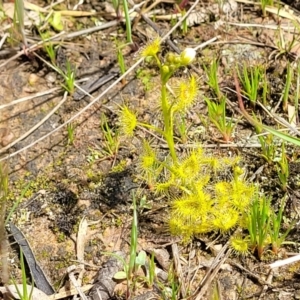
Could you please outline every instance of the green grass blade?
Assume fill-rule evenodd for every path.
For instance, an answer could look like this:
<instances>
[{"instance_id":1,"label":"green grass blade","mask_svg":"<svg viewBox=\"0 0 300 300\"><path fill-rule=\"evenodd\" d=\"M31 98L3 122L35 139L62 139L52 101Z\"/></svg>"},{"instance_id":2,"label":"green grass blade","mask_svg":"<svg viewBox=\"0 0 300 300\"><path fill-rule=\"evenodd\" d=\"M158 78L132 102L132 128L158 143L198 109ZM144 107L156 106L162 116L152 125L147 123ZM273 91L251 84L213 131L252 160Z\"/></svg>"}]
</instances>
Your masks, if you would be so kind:
<instances>
[{"instance_id":1,"label":"green grass blade","mask_svg":"<svg viewBox=\"0 0 300 300\"><path fill-rule=\"evenodd\" d=\"M127 0L123 0L123 4L125 17L126 28L127 42L131 44L133 43L132 39L131 26L131 21L130 19L128 7Z\"/></svg>"},{"instance_id":2,"label":"green grass blade","mask_svg":"<svg viewBox=\"0 0 300 300\"><path fill-rule=\"evenodd\" d=\"M14 204L7 217L5 221L5 225L7 225L10 220L11 217L15 210L16 209L23 198L25 194L29 188L31 184L31 181L22 191L21 195Z\"/></svg>"},{"instance_id":3,"label":"green grass blade","mask_svg":"<svg viewBox=\"0 0 300 300\"><path fill-rule=\"evenodd\" d=\"M297 146L300 146L300 139L297 138L287 134L281 132L277 130L267 126L263 125L263 128L268 132L272 134L285 141L293 144Z\"/></svg>"}]
</instances>

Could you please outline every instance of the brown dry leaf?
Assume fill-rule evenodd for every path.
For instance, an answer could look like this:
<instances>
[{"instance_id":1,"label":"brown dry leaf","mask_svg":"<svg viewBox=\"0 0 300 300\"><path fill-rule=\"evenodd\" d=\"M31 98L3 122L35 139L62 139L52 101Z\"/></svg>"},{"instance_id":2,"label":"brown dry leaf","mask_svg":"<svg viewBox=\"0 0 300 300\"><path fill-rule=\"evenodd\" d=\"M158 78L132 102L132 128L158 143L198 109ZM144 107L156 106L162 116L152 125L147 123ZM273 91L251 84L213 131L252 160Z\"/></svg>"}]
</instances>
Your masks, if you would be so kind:
<instances>
[{"instance_id":1,"label":"brown dry leaf","mask_svg":"<svg viewBox=\"0 0 300 300\"><path fill-rule=\"evenodd\" d=\"M24 1L24 5L25 9L34 11L38 12L42 12L46 13L50 11L46 9L35 4L31 3L27 1Z\"/></svg>"},{"instance_id":2,"label":"brown dry leaf","mask_svg":"<svg viewBox=\"0 0 300 300\"><path fill-rule=\"evenodd\" d=\"M120 240L119 238L122 234L122 230L121 228L109 227L105 229L105 230L103 233L103 240L105 243L106 248L107 246L107 250L108 252L110 248L112 250L115 249L120 249L121 238ZM117 243L119 244L116 244Z\"/></svg>"},{"instance_id":3,"label":"brown dry leaf","mask_svg":"<svg viewBox=\"0 0 300 300\"><path fill-rule=\"evenodd\" d=\"M3 5L3 10L6 16L10 18L11 19L13 19L14 13L14 3L8 2L10 3L5 3L1 4Z\"/></svg>"},{"instance_id":4,"label":"brown dry leaf","mask_svg":"<svg viewBox=\"0 0 300 300\"><path fill-rule=\"evenodd\" d=\"M4 147L11 143L14 140L15 136L11 130L7 128L0 128L0 145Z\"/></svg>"},{"instance_id":5,"label":"brown dry leaf","mask_svg":"<svg viewBox=\"0 0 300 300\"><path fill-rule=\"evenodd\" d=\"M16 5L12 2L7 2L9 3L3 3L3 10L5 13L5 15L12 19L14 18L14 5ZM43 8L32 3L30 3L26 1L24 1L24 8L27 10L31 10L33 11L46 13L49 12L47 9Z\"/></svg>"},{"instance_id":6,"label":"brown dry leaf","mask_svg":"<svg viewBox=\"0 0 300 300\"><path fill-rule=\"evenodd\" d=\"M54 294L49 296L44 293L40 290L34 287L32 296L32 300L56 300L61 299L78 294L75 288L68 289L65 287L61 289L60 289L59 293ZM15 286L14 285L10 285L6 287L0 287L0 291L2 294L9 293L16 299L20 299ZM90 285L86 285L80 288L84 292L85 292L89 291L93 286L91 283ZM24 285L21 284L17 285L18 289L22 292L23 290L23 286ZM33 286L27 285L28 291L30 292L32 287Z\"/></svg>"},{"instance_id":7,"label":"brown dry leaf","mask_svg":"<svg viewBox=\"0 0 300 300\"><path fill-rule=\"evenodd\" d=\"M87 235L87 231L88 225L87 221L84 216L80 222L77 236L76 247L76 251L77 259L81 262L85 261L84 260L84 252L85 240Z\"/></svg>"},{"instance_id":8,"label":"brown dry leaf","mask_svg":"<svg viewBox=\"0 0 300 300\"><path fill-rule=\"evenodd\" d=\"M70 296L76 295L78 294L76 288L74 287L70 288L64 287L61 289L60 289L58 293L54 295L51 295L51 300L54 299L61 299L66 298ZM80 288L82 292L86 292L90 290L93 286L94 285L90 284L80 287ZM40 300L42 300L41 298Z\"/></svg>"},{"instance_id":9,"label":"brown dry leaf","mask_svg":"<svg viewBox=\"0 0 300 300\"><path fill-rule=\"evenodd\" d=\"M280 17L282 17L290 20L294 20L298 22L300 21L300 19L292 13L294 12L290 10L288 10L284 7L285 8L279 9L274 7L268 6L266 6L266 11L270 13L272 13Z\"/></svg>"}]
</instances>

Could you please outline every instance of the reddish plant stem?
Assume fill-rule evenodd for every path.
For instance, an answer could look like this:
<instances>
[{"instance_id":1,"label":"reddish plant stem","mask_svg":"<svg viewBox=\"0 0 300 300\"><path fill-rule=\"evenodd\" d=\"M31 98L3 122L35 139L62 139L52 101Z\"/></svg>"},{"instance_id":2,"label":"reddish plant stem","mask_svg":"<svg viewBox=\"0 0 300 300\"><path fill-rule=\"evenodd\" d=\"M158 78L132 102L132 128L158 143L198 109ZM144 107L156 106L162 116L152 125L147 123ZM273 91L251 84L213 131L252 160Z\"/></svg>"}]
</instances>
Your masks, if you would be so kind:
<instances>
[{"instance_id":1,"label":"reddish plant stem","mask_svg":"<svg viewBox=\"0 0 300 300\"><path fill-rule=\"evenodd\" d=\"M234 73L234 79L235 85L238 101L239 108L243 116L246 118L249 123L255 127L260 127L263 125L259 123L261 122L257 122L254 118L249 115L244 106L243 99L242 101L241 91L238 79L235 71Z\"/></svg>"}]
</instances>

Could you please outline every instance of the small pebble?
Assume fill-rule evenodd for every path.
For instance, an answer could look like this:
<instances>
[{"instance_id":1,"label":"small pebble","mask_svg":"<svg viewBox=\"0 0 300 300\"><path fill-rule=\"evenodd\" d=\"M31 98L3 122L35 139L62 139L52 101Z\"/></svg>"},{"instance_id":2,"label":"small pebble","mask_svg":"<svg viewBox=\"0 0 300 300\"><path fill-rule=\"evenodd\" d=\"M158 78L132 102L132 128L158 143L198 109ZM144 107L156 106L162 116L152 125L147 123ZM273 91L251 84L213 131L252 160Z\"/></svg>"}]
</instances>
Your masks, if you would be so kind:
<instances>
[{"instance_id":1,"label":"small pebble","mask_svg":"<svg viewBox=\"0 0 300 300\"><path fill-rule=\"evenodd\" d=\"M48 83L54 83L56 80L56 73L52 72L48 73L45 77L45 78Z\"/></svg>"},{"instance_id":2,"label":"small pebble","mask_svg":"<svg viewBox=\"0 0 300 300\"><path fill-rule=\"evenodd\" d=\"M36 87L30 86L26 86L28 87L24 87L24 92L29 93L36 93L37 91Z\"/></svg>"},{"instance_id":3,"label":"small pebble","mask_svg":"<svg viewBox=\"0 0 300 300\"><path fill-rule=\"evenodd\" d=\"M84 249L85 253L92 253L93 251L93 246L87 245L86 245Z\"/></svg>"},{"instance_id":4,"label":"small pebble","mask_svg":"<svg viewBox=\"0 0 300 300\"><path fill-rule=\"evenodd\" d=\"M300 299L300 290L296 290L294 295L294 299Z\"/></svg>"},{"instance_id":5,"label":"small pebble","mask_svg":"<svg viewBox=\"0 0 300 300\"><path fill-rule=\"evenodd\" d=\"M228 0L228 1L222 4L221 5L220 7L223 13L226 14L230 14L236 11L237 11L238 7L238 5L236 1L234 0Z\"/></svg>"},{"instance_id":6,"label":"small pebble","mask_svg":"<svg viewBox=\"0 0 300 300\"><path fill-rule=\"evenodd\" d=\"M28 82L30 86L32 86L36 84L39 79L39 77L35 74L31 73L28 78Z\"/></svg>"},{"instance_id":7,"label":"small pebble","mask_svg":"<svg viewBox=\"0 0 300 300\"><path fill-rule=\"evenodd\" d=\"M93 259L93 264L98 265L100 260L99 259L98 257L94 256Z\"/></svg>"},{"instance_id":8,"label":"small pebble","mask_svg":"<svg viewBox=\"0 0 300 300\"><path fill-rule=\"evenodd\" d=\"M15 137L12 131L7 128L0 128L0 145L3 147L7 146L9 144L13 141Z\"/></svg>"},{"instance_id":9,"label":"small pebble","mask_svg":"<svg viewBox=\"0 0 300 300\"><path fill-rule=\"evenodd\" d=\"M221 244L215 244L217 245L213 245L212 249L215 255L217 255L222 248L224 246Z\"/></svg>"}]
</instances>

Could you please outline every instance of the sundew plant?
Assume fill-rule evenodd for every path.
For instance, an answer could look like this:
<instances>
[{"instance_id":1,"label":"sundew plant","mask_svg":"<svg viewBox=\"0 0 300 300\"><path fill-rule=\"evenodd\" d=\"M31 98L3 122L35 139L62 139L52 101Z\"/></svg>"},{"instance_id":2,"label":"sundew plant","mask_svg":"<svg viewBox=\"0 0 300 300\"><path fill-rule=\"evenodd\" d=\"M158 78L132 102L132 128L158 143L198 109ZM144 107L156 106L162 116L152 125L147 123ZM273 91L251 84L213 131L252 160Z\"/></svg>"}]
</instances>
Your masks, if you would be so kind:
<instances>
[{"instance_id":1,"label":"sundew plant","mask_svg":"<svg viewBox=\"0 0 300 300\"><path fill-rule=\"evenodd\" d=\"M177 78L178 70L187 66L194 60L196 54L194 49L187 48L180 55L173 53L167 53L163 59L159 56L160 48L160 40L156 39L152 43L145 47L141 54L157 65L160 73L160 91L159 106L161 121L158 126L140 121L135 113L127 106L123 106L120 112L120 118L121 132L131 137L137 127L143 127L162 137L168 146L168 150L165 155L152 146L148 140L143 140L143 147L139 159L139 173L142 178L155 193L166 195L170 202L170 208L169 227L172 234L182 236L184 242L188 241L195 235L213 231L226 232L240 224L250 206L255 190L253 186L244 181L242 177L243 172L238 166L240 157L216 157L205 153L201 146L181 154L176 150L175 128L192 106L198 95L197 84L197 78L193 76ZM228 177L232 179L224 181Z\"/></svg>"}]
</instances>

